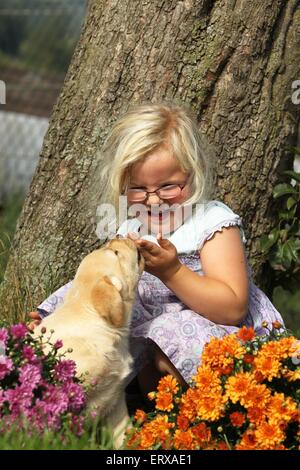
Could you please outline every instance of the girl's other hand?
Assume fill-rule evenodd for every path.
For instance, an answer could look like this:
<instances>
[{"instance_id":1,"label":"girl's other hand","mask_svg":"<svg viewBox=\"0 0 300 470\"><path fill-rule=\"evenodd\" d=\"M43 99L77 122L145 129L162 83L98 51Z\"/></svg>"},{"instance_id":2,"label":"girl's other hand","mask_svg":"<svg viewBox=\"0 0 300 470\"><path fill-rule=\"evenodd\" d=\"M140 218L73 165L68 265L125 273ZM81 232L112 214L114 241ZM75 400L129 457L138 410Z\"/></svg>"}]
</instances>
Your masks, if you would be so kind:
<instances>
[{"instance_id":1,"label":"girl's other hand","mask_svg":"<svg viewBox=\"0 0 300 470\"><path fill-rule=\"evenodd\" d=\"M29 318L33 320L27 325L29 329L29 330L33 331L35 327L39 325L40 324L42 320L38 312L37 311L33 311L28 314Z\"/></svg>"}]
</instances>

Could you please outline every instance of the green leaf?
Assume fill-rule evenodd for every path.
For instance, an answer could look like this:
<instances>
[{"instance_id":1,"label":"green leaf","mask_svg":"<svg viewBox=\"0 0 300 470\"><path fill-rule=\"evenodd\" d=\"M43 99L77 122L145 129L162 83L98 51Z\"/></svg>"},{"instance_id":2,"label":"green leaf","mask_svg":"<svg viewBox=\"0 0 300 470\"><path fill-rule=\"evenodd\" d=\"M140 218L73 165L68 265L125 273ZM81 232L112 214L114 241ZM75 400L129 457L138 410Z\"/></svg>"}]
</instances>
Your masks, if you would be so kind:
<instances>
[{"instance_id":1,"label":"green leaf","mask_svg":"<svg viewBox=\"0 0 300 470\"><path fill-rule=\"evenodd\" d=\"M275 228L267 235L263 235L260 240L260 246L262 251L265 252L269 251L270 248L275 244L278 239L279 235L279 229Z\"/></svg>"},{"instance_id":2,"label":"green leaf","mask_svg":"<svg viewBox=\"0 0 300 470\"><path fill-rule=\"evenodd\" d=\"M287 170L288 171L284 171L284 175L285 174L289 176L295 180L295 181L300 182L300 173L298 172Z\"/></svg>"},{"instance_id":3,"label":"green leaf","mask_svg":"<svg viewBox=\"0 0 300 470\"><path fill-rule=\"evenodd\" d=\"M276 185L273 190L273 195L275 199L287 194L297 194L297 190L291 185L286 183L283 183Z\"/></svg>"},{"instance_id":4,"label":"green leaf","mask_svg":"<svg viewBox=\"0 0 300 470\"><path fill-rule=\"evenodd\" d=\"M286 206L289 211L296 203L296 201L293 197L289 197L286 203Z\"/></svg>"},{"instance_id":5,"label":"green leaf","mask_svg":"<svg viewBox=\"0 0 300 470\"><path fill-rule=\"evenodd\" d=\"M286 269L289 269L291 265L293 257L288 243L287 241L283 246L282 259L282 263Z\"/></svg>"}]
</instances>

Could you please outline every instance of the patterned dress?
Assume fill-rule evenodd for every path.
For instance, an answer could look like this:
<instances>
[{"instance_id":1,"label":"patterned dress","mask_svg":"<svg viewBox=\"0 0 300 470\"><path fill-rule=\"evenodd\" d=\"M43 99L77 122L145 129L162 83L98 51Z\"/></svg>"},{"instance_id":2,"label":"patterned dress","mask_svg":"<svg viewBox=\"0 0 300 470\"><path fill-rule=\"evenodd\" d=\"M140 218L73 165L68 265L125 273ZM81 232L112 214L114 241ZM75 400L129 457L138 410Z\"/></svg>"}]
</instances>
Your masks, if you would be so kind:
<instances>
[{"instance_id":1,"label":"patterned dress","mask_svg":"<svg viewBox=\"0 0 300 470\"><path fill-rule=\"evenodd\" d=\"M216 324L190 309L176 297L174 293L158 278L144 271L139 281L133 311L130 340L131 351L135 361L134 371L128 379L128 383L152 357L153 342L160 347L184 378L188 382L196 372L204 345L212 337L221 337L227 334L237 331L239 327ZM213 237L214 233L230 226L238 226L244 243L246 242L241 218L222 202L213 200L208 202L193 213L180 227L167 237L176 247L180 261L200 276L204 275L198 253L206 241ZM282 318L269 299L252 281L252 270L248 264L249 289L248 312L241 325L253 326L257 334L264 334L268 331L261 326L265 320L269 325L276 320L283 324ZM54 311L61 303L72 282L71 280L39 305L38 310L41 316L45 316ZM123 223L117 233L124 236L129 232L139 232L140 222L136 219L132 219ZM141 238L155 241L154 237L146 235Z\"/></svg>"}]
</instances>

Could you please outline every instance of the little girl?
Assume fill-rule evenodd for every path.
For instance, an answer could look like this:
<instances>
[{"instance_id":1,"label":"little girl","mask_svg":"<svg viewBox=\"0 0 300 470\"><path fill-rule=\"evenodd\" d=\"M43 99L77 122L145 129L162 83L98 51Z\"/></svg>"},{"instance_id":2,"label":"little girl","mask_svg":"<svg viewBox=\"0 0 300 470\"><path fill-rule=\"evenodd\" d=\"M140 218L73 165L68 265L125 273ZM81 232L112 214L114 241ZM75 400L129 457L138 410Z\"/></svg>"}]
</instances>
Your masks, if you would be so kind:
<instances>
[{"instance_id":1,"label":"little girl","mask_svg":"<svg viewBox=\"0 0 300 470\"><path fill-rule=\"evenodd\" d=\"M137 375L142 393L154 390L161 375L171 373L184 387L195 374L204 346L213 335L219 337L237 331L241 325L252 326L258 335L268 332L262 325L264 321L270 326L275 321L283 322L281 316L266 296L251 280L251 270L247 263L244 248L245 238L241 218L222 202L209 199L212 188L212 156L196 124L183 107L163 103L142 105L130 111L117 121L104 147L104 160L103 181L107 180L104 201L112 200L116 207L119 195L125 195L130 210L137 204L139 209L138 214L125 221L117 230L118 235L132 238L145 258L145 270L139 282L134 307L130 334L132 354L135 360L134 372L128 381ZM63 300L72 280L41 303L37 309L39 317L50 314ZM32 312L31 319L38 316Z\"/></svg>"}]
</instances>

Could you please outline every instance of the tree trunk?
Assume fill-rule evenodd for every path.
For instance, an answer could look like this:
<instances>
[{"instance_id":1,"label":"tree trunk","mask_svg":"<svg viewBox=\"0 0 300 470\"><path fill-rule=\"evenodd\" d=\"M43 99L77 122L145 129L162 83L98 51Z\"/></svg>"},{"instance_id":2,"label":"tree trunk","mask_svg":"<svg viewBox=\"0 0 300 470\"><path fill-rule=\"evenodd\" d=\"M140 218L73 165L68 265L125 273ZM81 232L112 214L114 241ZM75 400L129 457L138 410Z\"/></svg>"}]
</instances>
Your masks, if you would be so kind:
<instances>
[{"instance_id":1,"label":"tree trunk","mask_svg":"<svg viewBox=\"0 0 300 470\"><path fill-rule=\"evenodd\" d=\"M67 75L63 90L55 107L37 168L19 220L11 254L0 295L1 305L10 315L36 306L46 294L72 278L83 256L99 244L95 231L95 216L101 190L97 177L101 166L101 146L113 122L132 102L170 100L186 102L197 112L199 125L215 148L218 163L215 195L243 217L247 239L247 254L254 270L256 283L260 283L261 269L264 260L258 249L258 238L270 229L275 217L271 202L272 189L278 181L280 170L292 167L292 157L285 148L295 142L299 111L291 100L293 81L300 78L299 36L300 26L300 12L297 0L182 0L91 0L86 22Z\"/></svg>"}]
</instances>

